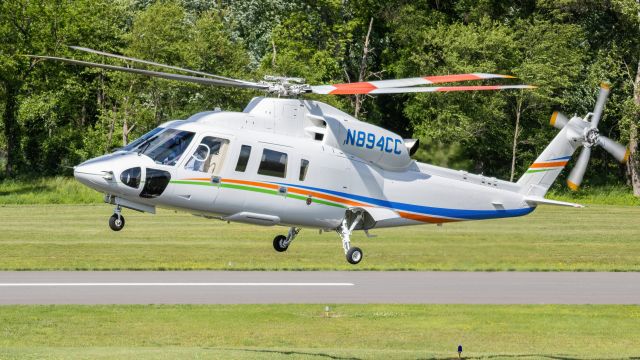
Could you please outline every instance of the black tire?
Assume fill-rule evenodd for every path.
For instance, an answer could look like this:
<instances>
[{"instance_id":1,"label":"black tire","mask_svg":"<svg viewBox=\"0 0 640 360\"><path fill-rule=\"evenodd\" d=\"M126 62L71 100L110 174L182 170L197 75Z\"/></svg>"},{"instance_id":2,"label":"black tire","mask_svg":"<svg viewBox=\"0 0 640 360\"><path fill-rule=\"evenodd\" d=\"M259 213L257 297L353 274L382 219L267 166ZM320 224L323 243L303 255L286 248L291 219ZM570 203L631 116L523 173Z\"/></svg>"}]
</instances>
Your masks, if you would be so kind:
<instances>
[{"instance_id":1,"label":"black tire","mask_svg":"<svg viewBox=\"0 0 640 360\"><path fill-rule=\"evenodd\" d=\"M118 216L117 214L114 214L110 217L109 222L109 227L114 231L121 231L125 224L125 220L123 216L122 215Z\"/></svg>"},{"instance_id":2,"label":"black tire","mask_svg":"<svg viewBox=\"0 0 640 360\"><path fill-rule=\"evenodd\" d=\"M363 253L361 249L357 247L351 247L347 253L346 256L347 261L351 264L357 264L361 261L363 257Z\"/></svg>"},{"instance_id":3,"label":"black tire","mask_svg":"<svg viewBox=\"0 0 640 360\"><path fill-rule=\"evenodd\" d=\"M285 246L284 244L287 238L283 235L279 235L274 238L273 242L273 246L275 250L279 252L283 252L287 250L288 248L288 244Z\"/></svg>"}]
</instances>

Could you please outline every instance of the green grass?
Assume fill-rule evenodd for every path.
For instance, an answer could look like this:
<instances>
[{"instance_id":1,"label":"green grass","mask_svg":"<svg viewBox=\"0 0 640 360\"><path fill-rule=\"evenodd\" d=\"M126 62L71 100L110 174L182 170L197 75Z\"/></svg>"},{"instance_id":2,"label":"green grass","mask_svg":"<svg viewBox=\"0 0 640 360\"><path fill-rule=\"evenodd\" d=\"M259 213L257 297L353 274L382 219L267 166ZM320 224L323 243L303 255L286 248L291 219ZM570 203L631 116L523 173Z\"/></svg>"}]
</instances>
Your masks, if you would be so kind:
<instances>
[{"instance_id":1,"label":"green grass","mask_svg":"<svg viewBox=\"0 0 640 360\"><path fill-rule=\"evenodd\" d=\"M353 237L353 244L362 247L366 257L358 266L346 264L338 235L332 232L320 234L313 230L303 230L286 253L276 253L271 246L273 237L286 231L283 227L261 227L211 220L171 211L161 211L156 215L125 211L127 224L124 230L113 233L106 224L112 210L110 205L0 205L0 269L59 270L161 270L165 269L286 270L329 270L340 269L373 270L559 271L640 271L640 207L620 206L590 206L584 209L541 207L532 214L519 218L445 224L441 227L430 225L371 231L377 238L366 238L360 231Z\"/></svg>"},{"instance_id":2,"label":"green grass","mask_svg":"<svg viewBox=\"0 0 640 360\"><path fill-rule=\"evenodd\" d=\"M546 197L557 200L586 204L600 204L617 205L640 206L640 197L635 197L629 187L617 186L588 187L582 188L576 192L571 191L565 186L558 190L551 191Z\"/></svg>"},{"instance_id":3,"label":"green grass","mask_svg":"<svg viewBox=\"0 0 640 360\"><path fill-rule=\"evenodd\" d=\"M465 358L516 359L553 358L557 359L608 358L620 359L640 356L640 306L569 306L547 305L490 306L466 305L332 305L331 317L323 317L324 304L312 305L235 305L211 306L0 306L0 358L83 358L87 359L132 358L167 359L175 358L308 359L334 358L437 359L457 358L456 347L462 343Z\"/></svg>"},{"instance_id":4,"label":"green grass","mask_svg":"<svg viewBox=\"0 0 640 360\"><path fill-rule=\"evenodd\" d=\"M6 180L0 181L0 204L82 204L99 203L103 200L101 194L79 183L72 178L66 177L52 177L50 178L40 178L25 180Z\"/></svg>"},{"instance_id":5,"label":"green grass","mask_svg":"<svg viewBox=\"0 0 640 360\"><path fill-rule=\"evenodd\" d=\"M95 204L102 202L102 195L81 184L71 177L63 177L58 177L0 181L0 205L21 204ZM570 191L565 187L554 188L547 197L558 200L588 204L596 204L640 206L640 198L633 196L630 188L621 186L608 186L606 187L586 187L577 192Z\"/></svg>"}]
</instances>

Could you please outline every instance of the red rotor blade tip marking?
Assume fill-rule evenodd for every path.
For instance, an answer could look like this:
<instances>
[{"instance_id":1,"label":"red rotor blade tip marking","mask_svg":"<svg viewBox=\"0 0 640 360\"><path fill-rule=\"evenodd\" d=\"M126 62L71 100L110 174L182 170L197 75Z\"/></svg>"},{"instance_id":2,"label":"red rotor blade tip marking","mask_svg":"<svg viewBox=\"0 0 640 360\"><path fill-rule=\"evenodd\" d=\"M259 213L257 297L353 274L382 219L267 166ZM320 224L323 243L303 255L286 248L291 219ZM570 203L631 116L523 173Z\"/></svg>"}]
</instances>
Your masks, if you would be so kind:
<instances>
[{"instance_id":1,"label":"red rotor blade tip marking","mask_svg":"<svg viewBox=\"0 0 640 360\"><path fill-rule=\"evenodd\" d=\"M357 82L355 83L335 84L333 85L336 89L328 93L330 94L366 94L378 88L372 84L368 82Z\"/></svg>"}]
</instances>

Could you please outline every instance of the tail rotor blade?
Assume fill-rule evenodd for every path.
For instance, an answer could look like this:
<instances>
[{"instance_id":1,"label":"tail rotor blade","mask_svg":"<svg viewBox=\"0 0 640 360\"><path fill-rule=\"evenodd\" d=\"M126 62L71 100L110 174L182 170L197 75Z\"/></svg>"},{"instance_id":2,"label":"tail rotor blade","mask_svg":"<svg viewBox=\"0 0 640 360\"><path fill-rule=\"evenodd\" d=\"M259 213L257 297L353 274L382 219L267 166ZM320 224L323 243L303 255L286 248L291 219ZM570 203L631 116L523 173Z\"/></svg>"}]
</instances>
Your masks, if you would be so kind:
<instances>
[{"instance_id":1,"label":"tail rotor blade","mask_svg":"<svg viewBox=\"0 0 640 360\"><path fill-rule=\"evenodd\" d=\"M608 96L610 91L610 86L606 83L602 83L600 87L600 92L594 109L593 116L591 122L591 128L597 128Z\"/></svg>"},{"instance_id":2,"label":"tail rotor blade","mask_svg":"<svg viewBox=\"0 0 640 360\"><path fill-rule=\"evenodd\" d=\"M560 130L567 124L569 120L568 119L565 115L557 111L555 111L552 115L550 120L550 124L554 127Z\"/></svg>"},{"instance_id":3,"label":"tail rotor blade","mask_svg":"<svg viewBox=\"0 0 640 360\"><path fill-rule=\"evenodd\" d=\"M605 136L600 135L599 138L599 145L603 148L608 152L621 163L627 163L630 153L628 148L613 140Z\"/></svg>"},{"instance_id":4,"label":"tail rotor blade","mask_svg":"<svg viewBox=\"0 0 640 360\"><path fill-rule=\"evenodd\" d=\"M584 147L580 154L580 155L567 180L567 184L570 189L576 192L580 186L590 158L591 151L591 147Z\"/></svg>"}]
</instances>

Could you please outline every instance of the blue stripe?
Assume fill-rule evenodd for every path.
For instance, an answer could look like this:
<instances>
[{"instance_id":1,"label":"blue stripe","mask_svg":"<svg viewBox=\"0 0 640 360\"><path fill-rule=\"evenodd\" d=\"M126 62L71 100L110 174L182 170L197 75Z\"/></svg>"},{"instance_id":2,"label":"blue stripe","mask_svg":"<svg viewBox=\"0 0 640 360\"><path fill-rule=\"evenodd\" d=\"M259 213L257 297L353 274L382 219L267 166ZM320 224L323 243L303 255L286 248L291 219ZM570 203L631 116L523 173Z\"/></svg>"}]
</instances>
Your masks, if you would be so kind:
<instances>
[{"instance_id":1,"label":"blue stripe","mask_svg":"<svg viewBox=\"0 0 640 360\"><path fill-rule=\"evenodd\" d=\"M515 217L528 214L533 211L536 207L528 207L516 209L492 210L475 210L459 209L439 208L396 202L336 191L301 185L275 182L274 184L297 187L326 193L350 199L396 210L408 211L420 214L462 219L471 220L490 219L494 218Z\"/></svg>"},{"instance_id":2,"label":"blue stripe","mask_svg":"<svg viewBox=\"0 0 640 360\"><path fill-rule=\"evenodd\" d=\"M572 156L570 155L568 156L562 157L546 160L547 161L562 160L569 160Z\"/></svg>"}]
</instances>

